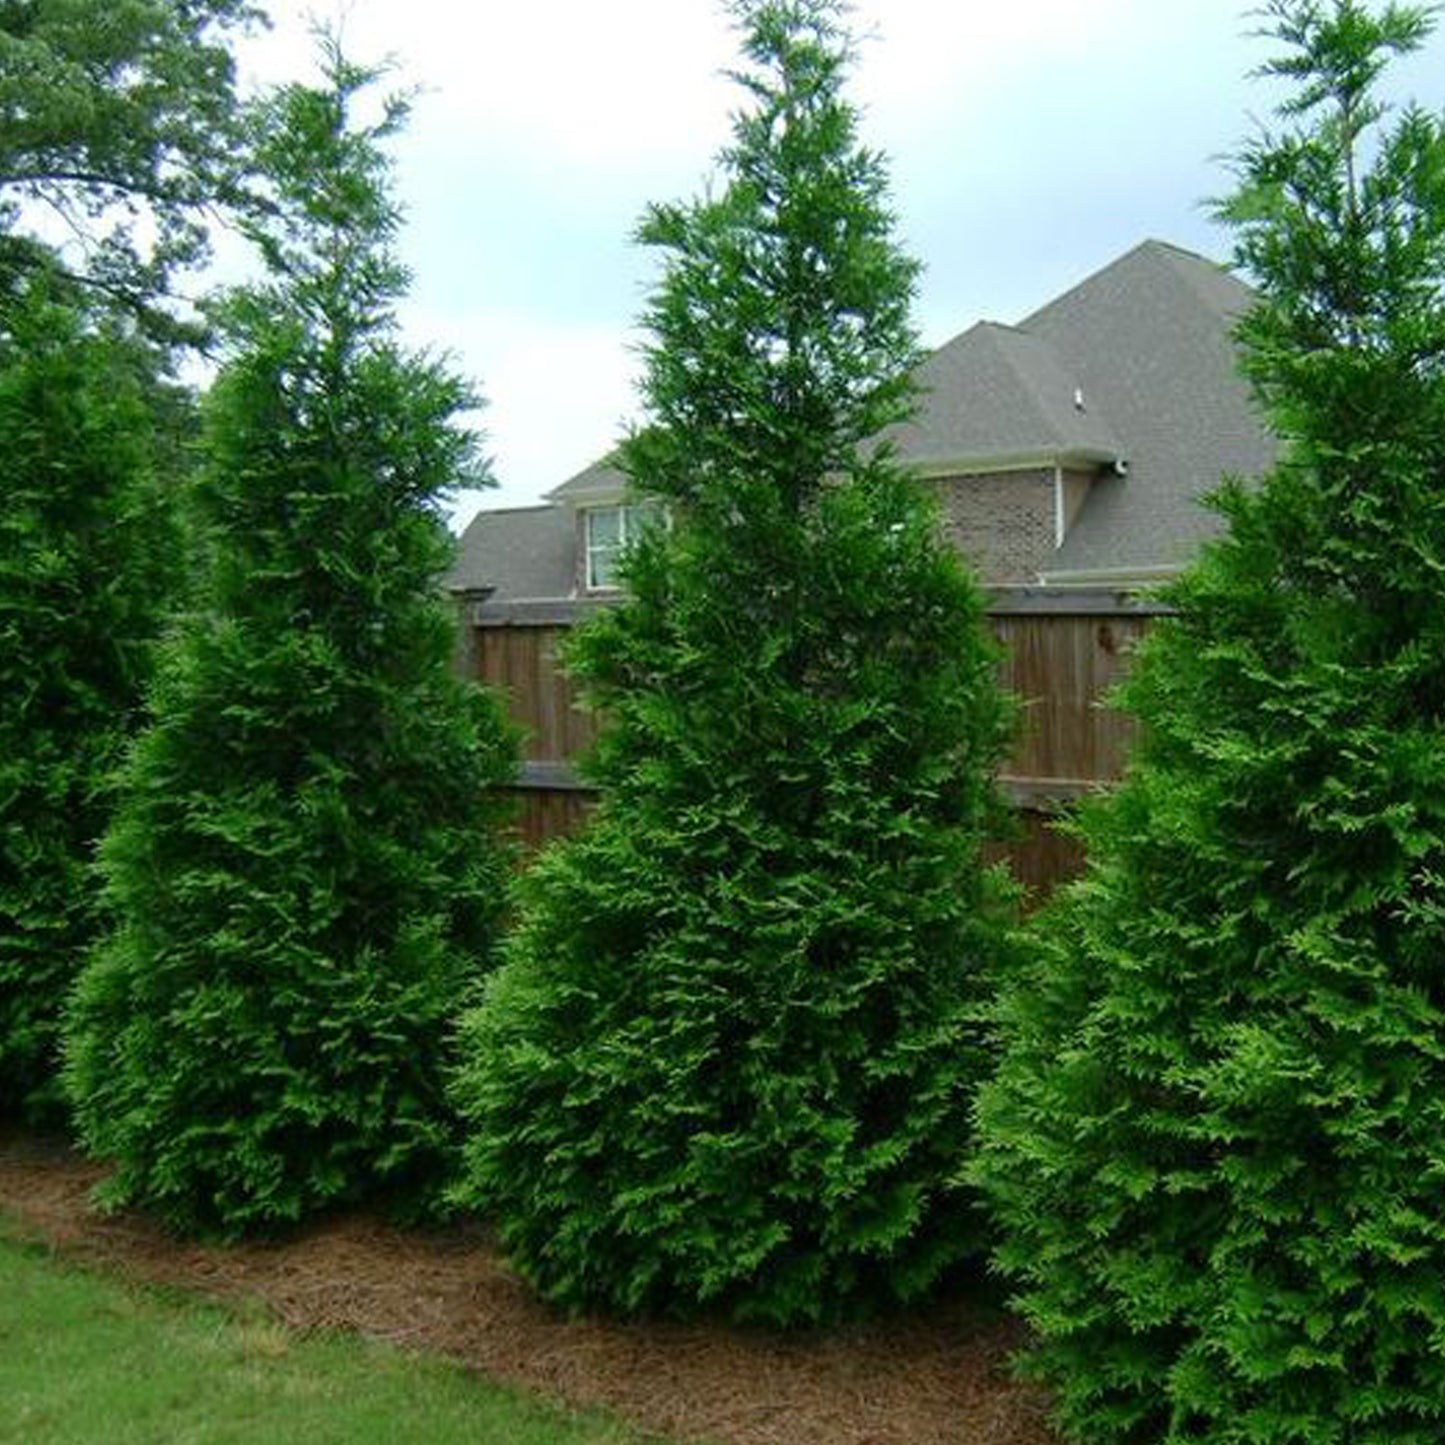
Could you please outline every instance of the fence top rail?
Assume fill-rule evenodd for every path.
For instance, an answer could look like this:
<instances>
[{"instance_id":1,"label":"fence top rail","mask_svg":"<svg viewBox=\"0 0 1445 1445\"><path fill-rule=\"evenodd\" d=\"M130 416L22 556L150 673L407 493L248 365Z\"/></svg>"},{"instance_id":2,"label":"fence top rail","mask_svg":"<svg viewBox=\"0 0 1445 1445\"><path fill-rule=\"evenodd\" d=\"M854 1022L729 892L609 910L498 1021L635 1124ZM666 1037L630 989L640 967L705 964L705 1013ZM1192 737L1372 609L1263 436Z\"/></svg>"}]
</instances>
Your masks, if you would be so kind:
<instances>
[{"instance_id":1,"label":"fence top rail","mask_svg":"<svg viewBox=\"0 0 1445 1445\"><path fill-rule=\"evenodd\" d=\"M1047 813L1062 813L1080 799L1106 791L1115 785L1115 780L1019 777L1005 774L996 778L1000 791L1011 804L1026 810ZM581 777L569 761L553 761L525 761L519 765L511 786L522 792L564 793L596 796L597 786Z\"/></svg>"},{"instance_id":2,"label":"fence top rail","mask_svg":"<svg viewBox=\"0 0 1445 1445\"><path fill-rule=\"evenodd\" d=\"M1017 586L985 588L988 615L997 617L1041 615L1076 616L1152 616L1171 615L1175 609L1146 594L1142 595L1115 588ZM617 600L610 598L525 600L507 602L475 601L468 604L470 621L479 628L561 627L575 624Z\"/></svg>"},{"instance_id":3,"label":"fence top rail","mask_svg":"<svg viewBox=\"0 0 1445 1445\"><path fill-rule=\"evenodd\" d=\"M508 602L481 601L469 603L469 616L473 625L481 628L570 626L612 604L612 599L558 599L554 600L527 600Z\"/></svg>"},{"instance_id":4,"label":"fence top rail","mask_svg":"<svg viewBox=\"0 0 1445 1445\"><path fill-rule=\"evenodd\" d=\"M1117 587L1019 585L986 587L987 613L992 616L1057 615L1098 616L1152 616L1171 615L1177 610L1148 592L1139 592Z\"/></svg>"}]
</instances>

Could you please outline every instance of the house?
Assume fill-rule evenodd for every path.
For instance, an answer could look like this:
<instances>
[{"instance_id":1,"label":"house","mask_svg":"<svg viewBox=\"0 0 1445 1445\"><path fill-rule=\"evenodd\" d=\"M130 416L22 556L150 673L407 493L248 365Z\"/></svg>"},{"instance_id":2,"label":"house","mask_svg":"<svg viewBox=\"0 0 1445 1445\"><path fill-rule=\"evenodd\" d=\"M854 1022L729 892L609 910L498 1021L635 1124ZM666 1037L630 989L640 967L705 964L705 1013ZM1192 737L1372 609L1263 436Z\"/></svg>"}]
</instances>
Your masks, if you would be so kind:
<instances>
[{"instance_id":1,"label":"house","mask_svg":"<svg viewBox=\"0 0 1445 1445\"><path fill-rule=\"evenodd\" d=\"M1163 607L1140 589L1175 572L1220 525L1200 500L1227 475L1254 477L1271 467L1277 453L1238 371L1233 329L1251 294L1218 265L1171 245L1148 240L1013 326L980 322L929 355L919 368L919 413L889 434L899 455L938 497L944 531L992 588L988 618L1002 645L1000 680L1022 702L1021 723L999 785L1019 809L1020 836L1000 848L1021 882L1038 896L1080 868L1079 846L1049 826L1056 813L1120 775L1133 737L1130 720L1101 703L1125 672L1130 651ZM596 604L616 595L616 562L639 516L620 472L601 461L556 488L541 506L480 513L466 532L449 583L461 603L459 669L502 689L527 741L517 785L521 835L531 847L581 827L592 797L571 766L596 737L597 718L578 704L559 646L569 627Z\"/></svg>"},{"instance_id":2,"label":"house","mask_svg":"<svg viewBox=\"0 0 1445 1445\"><path fill-rule=\"evenodd\" d=\"M890 432L899 456L938 495L945 532L988 584L1126 588L1158 580L1179 569L1219 524L1199 502L1226 475L1255 476L1270 468L1277 451L1238 372L1233 326L1251 298L1249 290L1215 263L1170 244L1145 242L1013 326L981 321L929 355L920 368L918 416ZM615 562L637 520L621 473L600 461L554 489L540 506L481 512L466 530L448 586L502 604L603 598L615 591Z\"/></svg>"}]
</instances>

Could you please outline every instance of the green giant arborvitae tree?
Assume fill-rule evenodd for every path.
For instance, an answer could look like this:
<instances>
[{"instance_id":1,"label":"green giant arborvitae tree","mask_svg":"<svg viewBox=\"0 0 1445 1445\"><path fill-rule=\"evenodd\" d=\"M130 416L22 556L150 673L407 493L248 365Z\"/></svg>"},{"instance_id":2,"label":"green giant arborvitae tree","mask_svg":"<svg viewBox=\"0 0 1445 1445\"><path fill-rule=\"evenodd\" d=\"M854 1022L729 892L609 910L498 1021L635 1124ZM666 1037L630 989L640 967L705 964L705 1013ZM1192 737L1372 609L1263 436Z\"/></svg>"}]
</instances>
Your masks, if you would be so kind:
<instances>
[{"instance_id":1,"label":"green giant arborvitae tree","mask_svg":"<svg viewBox=\"0 0 1445 1445\"><path fill-rule=\"evenodd\" d=\"M163 618L178 592L184 551L174 501L181 459L177 446L189 409L161 380L162 360L57 278L36 276L16 282L0 304L0 1114L50 1124L61 1117L57 1036L64 999L98 926L98 890L91 874L94 849L107 821L113 773L140 718L142 689Z\"/></svg>"},{"instance_id":2,"label":"green giant arborvitae tree","mask_svg":"<svg viewBox=\"0 0 1445 1445\"><path fill-rule=\"evenodd\" d=\"M209 396L197 504L207 524L210 571L199 608L163 655L151 702L153 720L132 757L102 859L119 925L82 974L67 1021L67 1082L85 1144L117 1164L107 1197L148 1207L177 1229L230 1232L282 1222L363 1194L418 1198L448 1169L456 1131L443 1092L453 1018L488 964L509 868L495 834L495 787L513 767L512 741L493 700L451 673L452 621L436 586L450 547L436 504L461 479L478 480L475 438L456 421L475 398L445 366L399 349L391 306L406 282L390 248L398 225L382 143L401 117L395 104L371 126L354 119L368 76L331 54L330 88L286 87L262 116L256 154L275 191L277 219L259 235L271 280L236 296L229 311L230 358Z\"/></svg>"},{"instance_id":3,"label":"green giant arborvitae tree","mask_svg":"<svg viewBox=\"0 0 1445 1445\"><path fill-rule=\"evenodd\" d=\"M176 510L194 418L191 402L173 383L176 338L193 334L160 295L178 269L204 253L206 210L242 197L244 160L227 38L251 12L238 0L18 0L0 5L0 1113L57 1120L55 1039L62 1002L98 925L97 890L89 866L108 815L109 776L138 720L151 647L179 600L186 551Z\"/></svg>"},{"instance_id":4,"label":"green giant arborvitae tree","mask_svg":"<svg viewBox=\"0 0 1445 1445\"><path fill-rule=\"evenodd\" d=\"M1124 698L1146 727L1127 783L1086 817L1089 872L1041 931L1036 965L1004 997L1005 1061L982 1100L979 1178L1005 1236L999 1256L1040 1339L1034 1363L1057 1388L1061 1419L1079 1441L1227 1445L1428 1445L1445 1435L1445 484L1445 123L1414 107L1389 115L1377 97L1390 58L1421 46L1429 21L1419 9L1342 0L1277 0L1267 8L1284 54L1268 69L1290 83L1279 126L1242 151L1239 190L1224 209L1261 296L1243 328L1248 370L1284 446L1281 463L1256 492L1228 485L1218 499L1229 532L1169 594L1180 614L1150 636Z\"/></svg>"},{"instance_id":5,"label":"green giant arborvitae tree","mask_svg":"<svg viewBox=\"0 0 1445 1445\"><path fill-rule=\"evenodd\" d=\"M910 411L910 372L918 357L907 317L916 269L894 243L881 158L861 146L843 88L853 53L834 0L748 0L733 7L744 37L746 94L714 195L650 211L640 235L664 260L647 316L646 426L621 452L636 495L664 520L645 533L624 568L630 596L579 634L570 662L610 721L592 765L603 799L589 832L547 854L525 882L519 928L485 1002L468 1017L459 1094L471 1127L460 1199L492 1212L515 1264L549 1297L568 1306L807 1323L918 1296L978 1244L976 1223L955 1181L986 1046L975 1020L985 975L1000 945L1002 885L979 859L1006 722L979 593L938 537L930 505L887 452L863 444Z\"/></svg>"}]
</instances>

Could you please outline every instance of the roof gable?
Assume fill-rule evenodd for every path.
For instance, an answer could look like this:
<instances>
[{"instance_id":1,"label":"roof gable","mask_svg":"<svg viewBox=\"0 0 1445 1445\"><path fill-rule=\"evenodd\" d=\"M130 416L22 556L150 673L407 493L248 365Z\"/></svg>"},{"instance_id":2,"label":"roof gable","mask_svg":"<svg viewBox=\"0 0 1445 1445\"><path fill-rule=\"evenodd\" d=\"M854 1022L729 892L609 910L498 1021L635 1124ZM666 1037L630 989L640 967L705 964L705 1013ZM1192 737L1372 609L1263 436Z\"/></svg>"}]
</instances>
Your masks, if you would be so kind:
<instances>
[{"instance_id":1,"label":"roof gable","mask_svg":"<svg viewBox=\"0 0 1445 1445\"><path fill-rule=\"evenodd\" d=\"M615 452L595 462L544 495L549 501L576 505L620 500L626 493L630 484L627 476L615 463Z\"/></svg>"}]
</instances>

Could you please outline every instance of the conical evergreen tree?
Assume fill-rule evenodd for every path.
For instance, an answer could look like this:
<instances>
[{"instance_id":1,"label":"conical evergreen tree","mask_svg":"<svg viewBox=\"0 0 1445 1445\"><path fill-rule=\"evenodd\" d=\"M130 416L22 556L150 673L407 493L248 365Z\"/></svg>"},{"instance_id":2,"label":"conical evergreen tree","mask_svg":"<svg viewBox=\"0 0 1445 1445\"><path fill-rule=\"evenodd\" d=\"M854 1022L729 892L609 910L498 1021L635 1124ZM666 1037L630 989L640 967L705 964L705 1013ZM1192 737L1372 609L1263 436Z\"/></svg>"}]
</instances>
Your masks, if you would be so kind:
<instances>
[{"instance_id":1,"label":"conical evergreen tree","mask_svg":"<svg viewBox=\"0 0 1445 1445\"><path fill-rule=\"evenodd\" d=\"M519 929L485 1002L467 1019L460 1096L471 1127L460 1199L490 1211L517 1266L562 1305L798 1323L854 1313L919 1295L978 1244L975 1221L955 1182L986 1047L975 1018L985 976L1001 943L1004 884L979 861L1006 724L979 593L939 538L930 505L888 453L862 444L908 413L916 343L907 318L916 269L894 243L881 158L860 146L843 87L853 54L834 0L748 0L733 7L743 35L747 95L715 196L651 210L640 233L665 259L648 315L647 426L621 452L636 494L666 520L648 531L624 567L630 596L578 634L570 662L611 720L592 765L603 799L589 832L547 854L525 881Z\"/></svg>"},{"instance_id":2,"label":"conical evergreen tree","mask_svg":"<svg viewBox=\"0 0 1445 1445\"><path fill-rule=\"evenodd\" d=\"M39 273L13 282L0 305L0 822L0 1114L48 1124L60 1120L58 1033L64 1000L98 927L98 892L90 868L110 807L110 777L140 719L143 682L167 612L178 600L184 550L174 502L181 459L177 445L189 408L161 379L161 358L87 304L77 290Z\"/></svg>"},{"instance_id":3,"label":"conical evergreen tree","mask_svg":"<svg viewBox=\"0 0 1445 1445\"><path fill-rule=\"evenodd\" d=\"M205 254L207 217L218 207L246 204L230 37L257 12L239 0L33 0L0 5L0 1113L49 1124L61 1120L56 1037L63 1000L101 924L92 858L109 813L111 774L142 716L141 697L153 650L190 569L178 514L195 422L193 398L174 383L175 344L198 336L165 293L176 273ZM67 242L61 249L41 238L59 218Z\"/></svg>"},{"instance_id":4,"label":"conical evergreen tree","mask_svg":"<svg viewBox=\"0 0 1445 1445\"><path fill-rule=\"evenodd\" d=\"M1268 69L1291 82L1280 129L1243 150L1238 193L1224 211L1262 295L1243 331L1250 373L1284 445L1283 461L1255 493L1227 486L1218 499L1230 531L1170 593L1180 615L1153 632L1124 695L1145 737L1124 788L1085 819L1090 870L1041 933L1037 963L1004 997L1005 1061L982 1100L978 1172L1006 1238L999 1256L1040 1339L1035 1366L1057 1388L1062 1422L1079 1441L1255 1445L1428 1445L1445 1435L1445 696L1445 123L1413 107L1391 118L1377 97L1388 61L1421 45L1429 25L1420 9L1336 0L1278 0L1268 7L1284 55Z\"/></svg>"},{"instance_id":5,"label":"conical evergreen tree","mask_svg":"<svg viewBox=\"0 0 1445 1445\"><path fill-rule=\"evenodd\" d=\"M165 654L152 700L153 722L136 749L102 857L120 926L83 973L67 1024L67 1081L85 1144L117 1164L108 1199L147 1206L177 1229L231 1232L288 1220L366 1193L415 1198L447 1170L456 1131L443 1092L453 1018L488 964L509 867L496 836L495 787L513 768L512 740L492 699L451 674L452 624L436 585L450 546L435 505L451 486L477 477L475 439L455 419L475 398L445 366L399 349L391 308L406 280L390 249L398 223L381 145L402 117L396 103L372 126L353 119L359 93L372 77L329 52L329 88L286 87L262 116L257 155L275 190L277 221L259 236L272 279L236 297L229 314L232 355L208 400L198 503L210 528L211 570L202 606Z\"/></svg>"}]
</instances>

